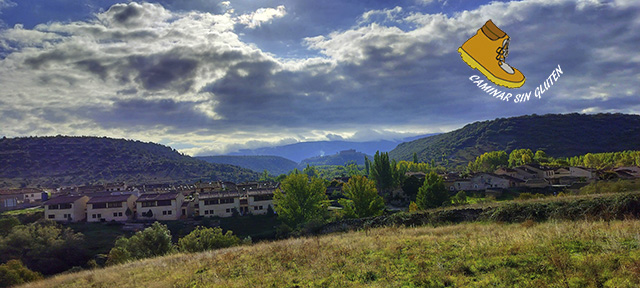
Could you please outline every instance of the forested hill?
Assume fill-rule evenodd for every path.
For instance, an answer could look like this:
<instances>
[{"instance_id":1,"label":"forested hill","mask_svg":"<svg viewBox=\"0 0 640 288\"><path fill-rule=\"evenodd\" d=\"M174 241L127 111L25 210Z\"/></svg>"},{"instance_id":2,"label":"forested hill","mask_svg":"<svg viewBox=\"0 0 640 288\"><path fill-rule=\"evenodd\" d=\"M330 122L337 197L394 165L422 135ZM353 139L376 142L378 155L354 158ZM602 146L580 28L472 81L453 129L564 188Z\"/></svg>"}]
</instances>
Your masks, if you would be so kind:
<instances>
[{"instance_id":1,"label":"forested hill","mask_svg":"<svg viewBox=\"0 0 640 288\"><path fill-rule=\"evenodd\" d=\"M299 168L302 169L308 165L312 166L329 165L347 165L351 163L354 163L358 165L365 165L364 160L367 155L369 159L373 159L373 156L368 155L351 149L352 150L339 151L341 152L331 155L319 156L305 159L300 162Z\"/></svg>"},{"instance_id":2,"label":"forested hill","mask_svg":"<svg viewBox=\"0 0 640 288\"><path fill-rule=\"evenodd\" d=\"M398 160L411 160L415 151L420 161L429 162L433 159L437 163L448 164L448 166L465 165L476 157L485 152L503 150L508 153L514 149L527 148L533 150L543 150L548 155L554 157L567 157L598 152L609 152L629 150L640 150L640 115L612 114L601 114L587 115L586 114L566 114L530 115L511 118L501 118L489 121L476 122L454 131L416 140L398 145L394 150L390 151L390 158Z\"/></svg>"},{"instance_id":3,"label":"forested hill","mask_svg":"<svg viewBox=\"0 0 640 288\"><path fill-rule=\"evenodd\" d=\"M291 160L277 156L202 156L197 158L212 163L217 163L234 165L246 168L260 173L266 170L270 173L270 175L276 176L281 174L285 174L296 168L298 164Z\"/></svg>"},{"instance_id":4,"label":"forested hill","mask_svg":"<svg viewBox=\"0 0 640 288\"><path fill-rule=\"evenodd\" d=\"M213 180L244 181L258 178L258 174L250 170L230 165L209 163L184 155L169 147L158 144L130 140L90 137L73 137L58 136L54 137L41 137L7 138L0 139L0 187L19 186L33 186L53 187L63 185L75 185L102 182L152 183L171 182L185 182L203 180Z\"/></svg>"}]
</instances>

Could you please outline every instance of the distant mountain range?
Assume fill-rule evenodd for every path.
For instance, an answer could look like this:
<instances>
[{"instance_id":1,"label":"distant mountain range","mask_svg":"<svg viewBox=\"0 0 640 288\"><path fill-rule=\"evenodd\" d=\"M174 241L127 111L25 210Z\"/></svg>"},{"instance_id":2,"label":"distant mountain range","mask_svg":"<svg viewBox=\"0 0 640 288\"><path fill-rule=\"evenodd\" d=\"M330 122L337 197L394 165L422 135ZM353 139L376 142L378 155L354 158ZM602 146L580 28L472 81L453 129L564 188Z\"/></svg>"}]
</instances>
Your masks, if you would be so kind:
<instances>
[{"instance_id":1,"label":"distant mountain range","mask_svg":"<svg viewBox=\"0 0 640 288\"><path fill-rule=\"evenodd\" d=\"M6 138L0 139L0 187L38 187L53 187L112 182L125 182L134 184L194 182L200 180L222 180L238 182L257 179L259 175L251 170L225 164L213 164L184 155L169 147L158 144L130 140L90 137L72 137L58 136L56 137L40 137Z\"/></svg>"},{"instance_id":2,"label":"distant mountain range","mask_svg":"<svg viewBox=\"0 0 640 288\"><path fill-rule=\"evenodd\" d=\"M282 174L286 174L290 171L298 167L298 163L282 157L276 156L203 156L194 158L199 159L212 163L229 164L249 169L260 173L267 169L272 176L276 176Z\"/></svg>"},{"instance_id":3,"label":"distant mountain range","mask_svg":"<svg viewBox=\"0 0 640 288\"><path fill-rule=\"evenodd\" d=\"M230 156L250 156L267 155L284 157L299 163L308 158L335 154L341 151L353 149L368 155L373 155L376 151L387 152L395 148L398 144L416 139L420 139L426 137L437 134L428 134L425 135L410 137L398 140L385 140L361 142L339 141L323 141L305 142L273 147L266 147L254 149L244 149L237 152L226 154Z\"/></svg>"},{"instance_id":4,"label":"distant mountain range","mask_svg":"<svg viewBox=\"0 0 640 288\"><path fill-rule=\"evenodd\" d=\"M554 157L568 157L597 152L612 152L628 150L640 150L640 115L612 114L601 114L589 115L575 114L563 114L533 115L508 118L500 118L489 121L475 122L457 130L400 144L396 148L389 152L392 159L401 160L412 160L415 152L421 161L428 162L432 160L440 164L446 164L450 167L461 165L466 166L468 162L485 152L503 150L509 153L514 149L527 148L533 150L543 150L548 155Z\"/></svg>"}]
</instances>

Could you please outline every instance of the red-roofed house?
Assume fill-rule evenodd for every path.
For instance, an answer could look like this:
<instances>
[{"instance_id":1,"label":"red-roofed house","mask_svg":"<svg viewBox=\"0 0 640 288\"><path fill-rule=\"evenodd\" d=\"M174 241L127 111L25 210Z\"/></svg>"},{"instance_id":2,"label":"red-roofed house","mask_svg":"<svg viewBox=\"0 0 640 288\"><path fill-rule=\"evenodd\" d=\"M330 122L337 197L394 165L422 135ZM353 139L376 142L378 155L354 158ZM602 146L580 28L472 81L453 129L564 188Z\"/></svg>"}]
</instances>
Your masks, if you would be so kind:
<instances>
[{"instance_id":1,"label":"red-roofed house","mask_svg":"<svg viewBox=\"0 0 640 288\"><path fill-rule=\"evenodd\" d=\"M66 195L56 197L49 200L44 203L45 211L45 219L57 221L63 221L76 222L84 220L86 217L86 207L89 197L82 195Z\"/></svg>"}]
</instances>

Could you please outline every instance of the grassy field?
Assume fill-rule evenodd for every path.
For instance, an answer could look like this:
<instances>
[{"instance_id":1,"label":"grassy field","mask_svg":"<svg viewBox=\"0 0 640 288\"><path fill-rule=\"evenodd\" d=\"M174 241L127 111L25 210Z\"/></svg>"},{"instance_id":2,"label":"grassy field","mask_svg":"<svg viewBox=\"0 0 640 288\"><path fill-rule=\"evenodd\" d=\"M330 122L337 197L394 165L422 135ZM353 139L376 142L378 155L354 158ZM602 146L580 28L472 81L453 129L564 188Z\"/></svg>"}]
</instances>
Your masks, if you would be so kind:
<instances>
[{"instance_id":1,"label":"grassy field","mask_svg":"<svg viewBox=\"0 0 640 288\"><path fill-rule=\"evenodd\" d=\"M591 287L640 287L640 220L620 221L552 221L541 223L530 221L512 224L500 223L468 223L437 227L424 226L415 228L389 227L312 237L269 242L195 254L179 254L100 269L56 276L40 282L31 283L26 287L365 287Z\"/></svg>"}]
</instances>

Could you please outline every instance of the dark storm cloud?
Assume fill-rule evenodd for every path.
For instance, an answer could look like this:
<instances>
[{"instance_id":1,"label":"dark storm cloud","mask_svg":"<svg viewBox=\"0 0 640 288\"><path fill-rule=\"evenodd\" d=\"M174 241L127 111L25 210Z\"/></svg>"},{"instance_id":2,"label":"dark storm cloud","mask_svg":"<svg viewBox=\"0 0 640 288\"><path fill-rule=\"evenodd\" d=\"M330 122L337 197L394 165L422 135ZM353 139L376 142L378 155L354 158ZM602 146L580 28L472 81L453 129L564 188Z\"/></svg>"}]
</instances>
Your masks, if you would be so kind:
<instances>
[{"instance_id":1,"label":"dark storm cloud","mask_svg":"<svg viewBox=\"0 0 640 288\"><path fill-rule=\"evenodd\" d=\"M138 56L133 56L128 59L128 63L130 67L137 70L138 74L135 79L137 82L141 83L144 88L151 91L155 91L169 88L179 93L183 93L189 90L193 84L193 79L195 76L195 72L198 66L198 61L194 59L184 59L168 54L168 55Z\"/></svg>"},{"instance_id":2,"label":"dark storm cloud","mask_svg":"<svg viewBox=\"0 0 640 288\"><path fill-rule=\"evenodd\" d=\"M92 119L101 126L105 128L113 128L124 127L135 130L145 127L171 127L175 129L200 129L212 124L213 122L195 109L194 105L199 104L192 102L177 102L172 99L159 99L155 100L134 99L130 100L117 100L111 108L100 108L92 107L89 109L84 109L86 116Z\"/></svg>"}]
</instances>

